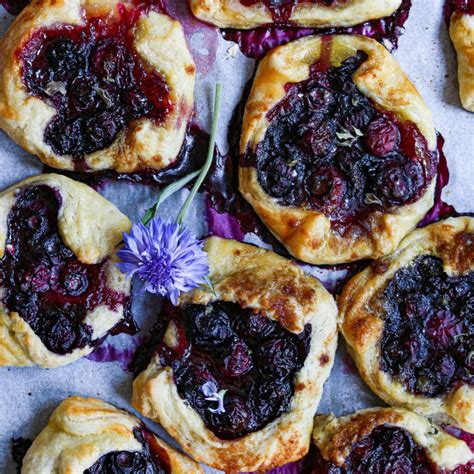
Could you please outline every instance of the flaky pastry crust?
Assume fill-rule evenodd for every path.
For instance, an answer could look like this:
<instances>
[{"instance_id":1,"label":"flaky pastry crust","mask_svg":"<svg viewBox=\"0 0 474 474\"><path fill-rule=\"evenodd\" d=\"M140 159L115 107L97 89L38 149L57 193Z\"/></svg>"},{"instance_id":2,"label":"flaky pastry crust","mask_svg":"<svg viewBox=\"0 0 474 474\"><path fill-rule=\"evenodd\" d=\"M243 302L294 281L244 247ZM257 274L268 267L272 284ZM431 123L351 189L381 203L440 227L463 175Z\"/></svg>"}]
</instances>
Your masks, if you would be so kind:
<instances>
[{"instance_id":1,"label":"flaky pastry crust","mask_svg":"<svg viewBox=\"0 0 474 474\"><path fill-rule=\"evenodd\" d=\"M391 15L400 7L402 0L349 0L338 6L328 6L311 2L301 2L295 5L288 20L292 25L321 28L328 27L343 27L352 26L367 21ZM248 29L270 24L275 21L270 12L262 1L254 5L246 6L238 0L188 0L194 15L203 21L216 25L222 28L231 28Z\"/></svg>"},{"instance_id":2,"label":"flaky pastry crust","mask_svg":"<svg viewBox=\"0 0 474 474\"><path fill-rule=\"evenodd\" d=\"M193 95L195 75L195 66L187 46L183 30L179 22L166 15L152 10L140 16L133 31L135 50L148 66L164 76L169 87L173 109L160 125L145 117L133 121L120 132L109 147L83 156L89 171L112 170L126 173L148 168L159 170L173 163L179 153L193 108ZM38 29L50 27L56 24L83 25L86 18L99 16L104 17L117 15L116 7L120 0L33 0L14 21L0 43L0 126L10 137L27 151L38 156L43 163L55 168L70 170L74 169L74 162L71 156L58 156L44 140L45 128L56 113L55 109L42 100L29 94L23 82L21 71L22 65L17 52Z\"/></svg>"},{"instance_id":3,"label":"flaky pastry crust","mask_svg":"<svg viewBox=\"0 0 474 474\"><path fill-rule=\"evenodd\" d=\"M270 469L302 457L308 450L312 426L312 418L321 397L323 385L328 376L333 363L336 344L335 303L332 297L317 280L306 274L295 264L269 251L230 240L213 237L207 240L205 248L208 254L210 269L210 278L215 294L207 286L182 296L180 304L208 304L218 300L237 303L243 307L257 310L266 316L277 321L291 332L300 333L308 322L312 325L310 349L303 368L298 372L295 381L295 391L290 410L260 430L234 440L222 440L207 429L202 419L178 394L171 369L162 366L158 358L154 358L145 370L134 380L132 405L145 416L157 421L197 460L226 471L252 471Z\"/></svg>"},{"instance_id":4,"label":"flaky pastry crust","mask_svg":"<svg viewBox=\"0 0 474 474\"><path fill-rule=\"evenodd\" d=\"M474 112L474 15L454 13L451 18L449 31L451 39L457 53L458 67L458 77L460 96L463 107L469 111Z\"/></svg>"},{"instance_id":5,"label":"flaky pastry crust","mask_svg":"<svg viewBox=\"0 0 474 474\"><path fill-rule=\"evenodd\" d=\"M474 432L474 387L467 384L461 384L447 394L433 398L426 397L409 392L403 384L395 380L380 368L381 353L380 344L384 327L383 318L383 309L380 303L380 296L386 286L398 270L409 265L419 256L428 255L442 259L444 270L449 276L462 275L474 270L474 218L466 217L459 217L444 220L413 232L403 240L396 252L385 258L375 262L365 270L351 279L344 289L339 299L339 314L341 329L361 375L372 390L388 404L409 409L434 419L441 423L452 423L469 432Z\"/></svg>"},{"instance_id":6,"label":"flaky pastry crust","mask_svg":"<svg viewBox=\"0 0 474 474\"><path fill-rule=\"evenodd\" d=\"M21 472L23 474L81 474L97 462L100 457L114 451L126 451L135 452L140 451L144 448L134 435L134 430L140 430L142 426L141 421L126 412L95 398L85 398L76 396L64 400L53 413L47 425L36 438L26 454ZM170 474L201 474L204 472L199 465L157 437L153 435L154 441L160 449L160 458L169 466Z\"/></svg>"},{"instance_id":7,"label":"flaky pastry crust","mask_svg":"<svg viewBox=\"0 0 474 474\"><path fill-rule=\"evenodd\" d=\"M468 464L474 460L474 456L465 442L457 439L431 423L428 419L407 410L398 408L375 408L359 411L354 414L337 418L333 415L316 415L313 436L313 441L325 459L341 466L351 451L353 445L361 441L376 428L384 425L403 429L411 434L416 443L425 450L428 457L439 469L451 471L460 465Z\"/></svg>"},{"instance_id":8,"label":"flaky pastry crust","mask_svg":"<svg viewBox=\"0 0 474 474\"><path fill-rule=\"evenodd\" d=\"M129 296L131 289L130 282L119 270L115 264L116 259L115 250L122 238L122 233L128 231L131 226L130 220L113 205L90 187L61 175L53 174L43 174L21 181L0 194L0 259L4 256L8 231L8 215L15 203L18 192L28 186L45 185L55 190L62 198L58 219L59 232L65 245L72 251L80 262L87 264L96 264L108 258L106 269L107 287ZM78 348L67 354L62 355L49 351L30 326L17 312L11 311L0 301L0 366L21 366L38 365L44 368L52 368L68 364L92 352L94 347L86 346L82 349ZM101 304L87 313L86 319L93 330L92 341L103 337L124 317L124 306L119 304L115 310Z\"/></svg>"},{"instance_id":9,"label":"flaky pastry crust","mask_svg":"<svg viewBox=\"0 0 474 474\"><path fill-rule=\"evenodd\" d=\"M256 169L251 166L239 166L239 189L269 229L283 244L292 255L303 261L314 264L335 264L367 258L378 258L395 250L400 241L414 228L432 206L434 201L435 179L431 182L423 195L416 202L382 212L376 211L369 214L364 223L367 232L362 233L360 227L351 227L342 235L332 229L330 220L322 213L315 210L284 206L264 191L259 182ZM355 55L359 51L363 51L369 56L353 76L354 82L361 92L383 109L392 112L401 120L413 122L425 138L430 150L435 151L437 141L431 113L417 90L404 73L396 60L384 47L374 40L362 36L348 35L331 36L330 64L337 67L347 58ZM245 109L239 153L243 154L248 150L254 150L263 139L270 124L267 114L286 96L285 84L305 81L309 76L311 67L322 55L323 38L316 36L303 38L272 50L259 65Z\"/></svg>"}]
</instances>

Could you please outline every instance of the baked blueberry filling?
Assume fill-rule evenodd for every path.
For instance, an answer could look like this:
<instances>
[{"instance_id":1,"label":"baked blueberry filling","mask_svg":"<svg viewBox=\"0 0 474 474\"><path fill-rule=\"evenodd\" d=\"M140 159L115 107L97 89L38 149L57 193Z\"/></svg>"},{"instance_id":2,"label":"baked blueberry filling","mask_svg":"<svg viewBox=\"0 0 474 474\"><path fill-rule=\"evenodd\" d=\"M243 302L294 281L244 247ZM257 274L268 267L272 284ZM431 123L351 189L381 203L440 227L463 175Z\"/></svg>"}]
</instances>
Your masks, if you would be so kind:
<instances>
[{"instance_id":1,"label":"baked blueberry filling","mask_svg":"<svg viewBox=\"0 0 474 474\"><path fill-rule=\"evenodd\" d=\"M56 114L46 127L44 138L56 154L79 157L108 147L123 129L137 119L147 117L160 125L172 108L168 84L163 76L152 70L137 54L133 45L133 29L141 14L145 11L143 6L128 10L122 4L118 8L119 20L113 21L108 18L90 18L82 26L60 25L36 31L18 53L21 60L23 81L29 93L44 100L56 109Z\"/></svg>"},{"instance_id":2,"label":"baked blueberry filling","mask_svg":"<svg viewBox=\"0 0 474 474\"><path fill-rule=\"evenodd\" d=\"M186 400L199 414L208 428L222 439L234 439L259 430L288 410L294 393L294 377L303 365L309 350L311 326L307 324L302 334L294 334L285 329L278 323L252 310L244 309L233 303L216 302L206 306L190 305L183 309L177 308L168 303L163 308L159 323L154 329L153 349L160 358L162 364L172 367L175 381L180 397ZM170 327L175 327L174 346L168 345L167 333Z\"/></svg>"},{"instance_id":3,"label":"baked blueberry filling","mask_svg":"<svg viewBox=\"0 0 474 474\"><path fill-rule=\"evenodd\" d=\"M448 393L460 383L474 384L474 272L461 276L449 276L444 272L442 260L431 256L424 256L416 259L410 266L398 270L385 289L383 296L383 303L385 314L384 330L381 342L381 369L402 382L410 392L428 397L434 397Z\"/></svg>"},{"instance_id":4,"label":"baked blueberry filling","mask_svg":"<svg viewBox=\"0 0 474 474\"><path fill-rule=\"evenodd\" d=\"M356 56L347 59L338 67L328 68L323 59L311 67L310 79L299 83L286 85L287 95L268 115L270 124L263 139L254 151L250 150L242 157L242 165L256 167L259 182L266 193L286 206L314 209L324 213L332 222L333 228L342 232L349 226L362 222L370 213L393 209L419 200L436 173L438 154L429 150L425 138L413 123L400 121L392 114L382 110L361 93L353 81L352 76L367 58L366 53L358 52ZM330 48L330 43L322 47Z\"/></svg>"},{"instance_id":5,"label":"baked blueberry filling","mask_svg":"<svg viewBox=\"0 0 474 474\"><path fill-rule=\"evenodd\" d=\"M130 298L122 293L114 291L107 287L106 266L107 261L94 265L87 265L79 262L72 251L63 243L58 227L58 214L61 204L61 197L56 191L45 185L40 185L23 188L16 197L16 201L8 216L8 234L4 256L0 261L0 285L3 290L3 304L12 312L16 312L26 321L48 349L56 354L67 354L75 349L98 344L99 340L92 340L92 328L83 322L86 314L102 304L116 311L120 306L124 306L124 320L115 328L114 332L132 332L136 330L130 311Z\"/></svg>"},{"instance_id":6,"label":"baked blueberry filling","mask_svg":"<svg viewBox=\"0 0 474 474\"><path fill-rule=\"evenodd\" d=\"M170 474L168 455L153 441L153 445L148 443L153 440L153 436L145 430L134 430L135 438L144 446L142 450L138 452L122 451L116 451L105 454L92 466L84 471L84 474Z\"/></svg>"},{"instance_id":7,"label":"baked blueberry filling","mask_svg":"<svg viewBox=\"0 0 474 474\"><path fill-rule=\"evenodd\" d=\"M248 7L263 3L271 14L272 18L275 23L287 23L290 19L294 9L299 4L306 3L319 4L317 5L336 7L345 4L349 0L240 0L241 4Z\"/></svg>"},{"instance_id":8,"label":"baked blueberry filling","mask_svg":"<svg viewBox=\"0 0 474 474\"><path fill-rule=\"evenodd\" d=\"M383 425L374 429L368 436L354 444L343 466L339 466L323 458L319 450L315 448L308 472L304 469L304 473L331 474L367 473L376 474L397 473L410 474L434 474L439 471L432 465L425 452L414 440L410 433L402 429Z\"/></svg>"}]
</instances>

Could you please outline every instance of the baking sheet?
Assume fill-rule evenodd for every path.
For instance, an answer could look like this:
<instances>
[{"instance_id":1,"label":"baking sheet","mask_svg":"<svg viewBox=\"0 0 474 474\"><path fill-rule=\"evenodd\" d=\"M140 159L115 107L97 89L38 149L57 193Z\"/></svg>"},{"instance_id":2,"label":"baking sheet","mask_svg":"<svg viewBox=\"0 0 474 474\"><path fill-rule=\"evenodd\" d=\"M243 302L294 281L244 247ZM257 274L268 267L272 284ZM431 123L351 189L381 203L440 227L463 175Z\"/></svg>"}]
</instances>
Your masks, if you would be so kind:
<instances>
[{"instance_id":1,"label":"baking sheet","mask_svg":"<svg viewBox=\"0 0 474 474\"><path fill-rule=\"evenodd\" d=\"M413 9L395 55L418 88L433 112L436 127L446 138L445 150L451 174L451 180L444 192L444 199L455 206L459 212L474 211L472 200L474 192L474 115L461 109L458 97L455 59L442 16L442 0L413 0ZM129 404L132 378L117 362L100 362L84 359L69 366L52 370L44 370L37 368L0 368L0 473L14 474L15 468L10 456L10 442L13 437L35 437L45 424L55 406L66 397L73 395L93 396L132 411ZM169 9L182 19L198 69L196 88L196 122L205 129L209 129L209 118L215 80L224 84L218 145L225 154L227 124L244 86L254 70L254 61L242 56L236 46L223 40L216 29L200 23L189 15L185 0L168 0ZM380 401L368 389L356 373L340 340L336 362L330 378L326 384L319 411L345 414L364 407L380 405ZM0 159L1 165L0 190L42 170L41 163L18 147L0 131ZM108 182L100 191L135 222L153 201L158 188L121 182ZM155 318L160 299L151 295L139 296L140 286L135 284L134 314L145 334ZM207 232L203 200L197 198L188 214L187 223L196 234L204 236ZM160 211L162 216L172 216L188 191L184 191L164 204ZM130 337L123 335L105 341L113 347L130 347ZM0 15L0 35L6 30L13 18L1 10ZM159 427L146 422L166 439L171 440Z\"/></svg>"}]
</instances>

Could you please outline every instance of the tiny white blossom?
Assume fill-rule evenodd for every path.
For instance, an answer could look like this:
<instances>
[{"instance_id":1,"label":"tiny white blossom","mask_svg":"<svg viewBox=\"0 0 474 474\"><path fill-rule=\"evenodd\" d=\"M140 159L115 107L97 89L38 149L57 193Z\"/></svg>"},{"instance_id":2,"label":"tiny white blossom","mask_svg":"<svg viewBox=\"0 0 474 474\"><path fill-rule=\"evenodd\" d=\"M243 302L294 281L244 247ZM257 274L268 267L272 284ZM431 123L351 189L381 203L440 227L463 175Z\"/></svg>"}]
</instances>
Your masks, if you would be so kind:
<instances>
[{"instance_id":1,"label":"tiny white blossom","mask_svg":"<svg viewBox=\"0 0 474 474\"><path fill-rule=\"evenodd\" d=\"M224 395L228 391L224 389L217 392L217 386L214 382L210 381L202 385L201 389L206 398L204 399L207 401L213 401L218 403L217 408L208 408L210 412L218 414L225 413L224 402Z\"/></svg>"}]
</instances>

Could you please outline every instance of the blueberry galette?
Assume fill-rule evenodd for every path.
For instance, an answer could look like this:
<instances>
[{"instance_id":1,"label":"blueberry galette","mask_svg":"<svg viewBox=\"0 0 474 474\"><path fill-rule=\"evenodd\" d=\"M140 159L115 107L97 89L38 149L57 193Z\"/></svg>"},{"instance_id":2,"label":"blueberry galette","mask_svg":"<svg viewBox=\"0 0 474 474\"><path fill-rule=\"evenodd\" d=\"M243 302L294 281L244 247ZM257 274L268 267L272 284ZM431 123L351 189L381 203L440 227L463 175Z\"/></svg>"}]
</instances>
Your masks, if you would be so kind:
<instances>
[{"instance_id":1,"label":"blueberry galette","mask_svg":"<svg viewBox=\"0 0 474 474\"><path fill-rule=\"evenodd\" d=\"M181 25L154 6L119 2L115 0L65 0L61 2L34 0L17 18L0 43L0 126L27 151L38 156L47 165L62 169L84 171L112 170L130 172L148 168L161 169L173 163L179 153L193 106L195 67L187 46Z\"/></svg>"},{"instance_id":2,"label":"blueberry galette","mask_svg":"<svg viewBox=\"0 0 474 474\"><path fill-rule=\"evenodd\" d=\"M241 161L239 170L240 190L269 229L295 257L313 264L331 264L381 256L392 252L404 236L414 228L433 204L436 171L438 163L437 140L430 112L416 89L387 50L377 42L362 36L337 35L307 37L274 49L260 62L246 106L240 147Z\"/></svg>"},{"instance_id":3,"label":"blueberry galette","mask_svg":"<svg viewBox=\"0 0 474 474\"><path fill-rule=\"evenodd\" d=\"M405 474L472 473L474 457L466 443L455 438L434 425L426 419L407 410L394 408L377 408L360 411L351 415L337 418L332 415L316 415L313 436L314 446L302 474L333 474L364 473L379 474L396 473Z\"/></svg>"},{"instance_id":4,"label":"blueberry galette","mask_svg":"<svg viewBox=\"0 0 474 474\"><path fill-rule=\"evenodd\" d=\"M121 240L121 234L130 228L130 221L109 202L88 186L59 175L49 174L24 180L0 194L0 365L37 365L48 368L67 364L93 351L94 347L110 333L129 332L135 330L130 311L130 284L115 264L115 248Z\"/></svg>"},{"instance_id":5,"label":"blueberry galette","mask_svg":"<svg viewBox=\"0 0 474 474\"><path fill-rule=\"evenodd\" d=\"M222 28L231 28L248 29L270 24L282 24L292 26L321 27L352 26L366 21L384 17L394 13L400 6L403 0L248 0L189 0L192 11L199 19L216 25Z\"/></svg>"},{"instance_id":6,"label":"blueberry galette","mask_svg":"<svg viewBox=\"0 0 474 474\"><path fill-rule=\"evenodd\" d=\"M474 218L461 217L448 219L415 231L404 239L395 253L374 263L351 280L344 289L340 299L340 312L343 334L362 376L375 393L391 405L401 406L434 418L438 421L451 423L469 432L474 433Z\"/></svg>"},{"instance_id":7,"label":"blueberry galette","mask_svg":"<svg viewBox=\"0 0 474 474\"><path fill-rule=\"evenodd\" d=\"M197 460L226 471L252 471L268 469L301 458L308 451L313 416L321 396L323 385L332 367L336 343L336 308L334 300L318 281L306 274L295 264L269 251L233 241L214 237L207 240L205 249L208 253L212 288L203 288L184 295L178 308L166 303L153 331L151 361L134 381L133 404L142 414L159 422Z\"/></svg>"},{"instance_id":8,"label":"blueberry galette","mask_svg":"<svg viewBox=\"0 0 474 474\"><path fill-rule=\"evenodd\" d=\"M48 424L34 441L23 459L21 474L203 474L199 465L174 449L145 428L137 418L102 401L94 398L71 397L62 402L53 413Z\"/></svg>"},{"instance_id":9,"label":"blueberry galette","mask_svg":"<svg viewBox=\"0 0 474 474\"><path fill-rule=\"evenodd\" d=\"M460 92L460 96L463 107L469 111L474 112L474 0L446 0L447 4L446 6L448 18L450 36L457 53L458 63L458 77Z\"/></svg>"}]
</instances>

